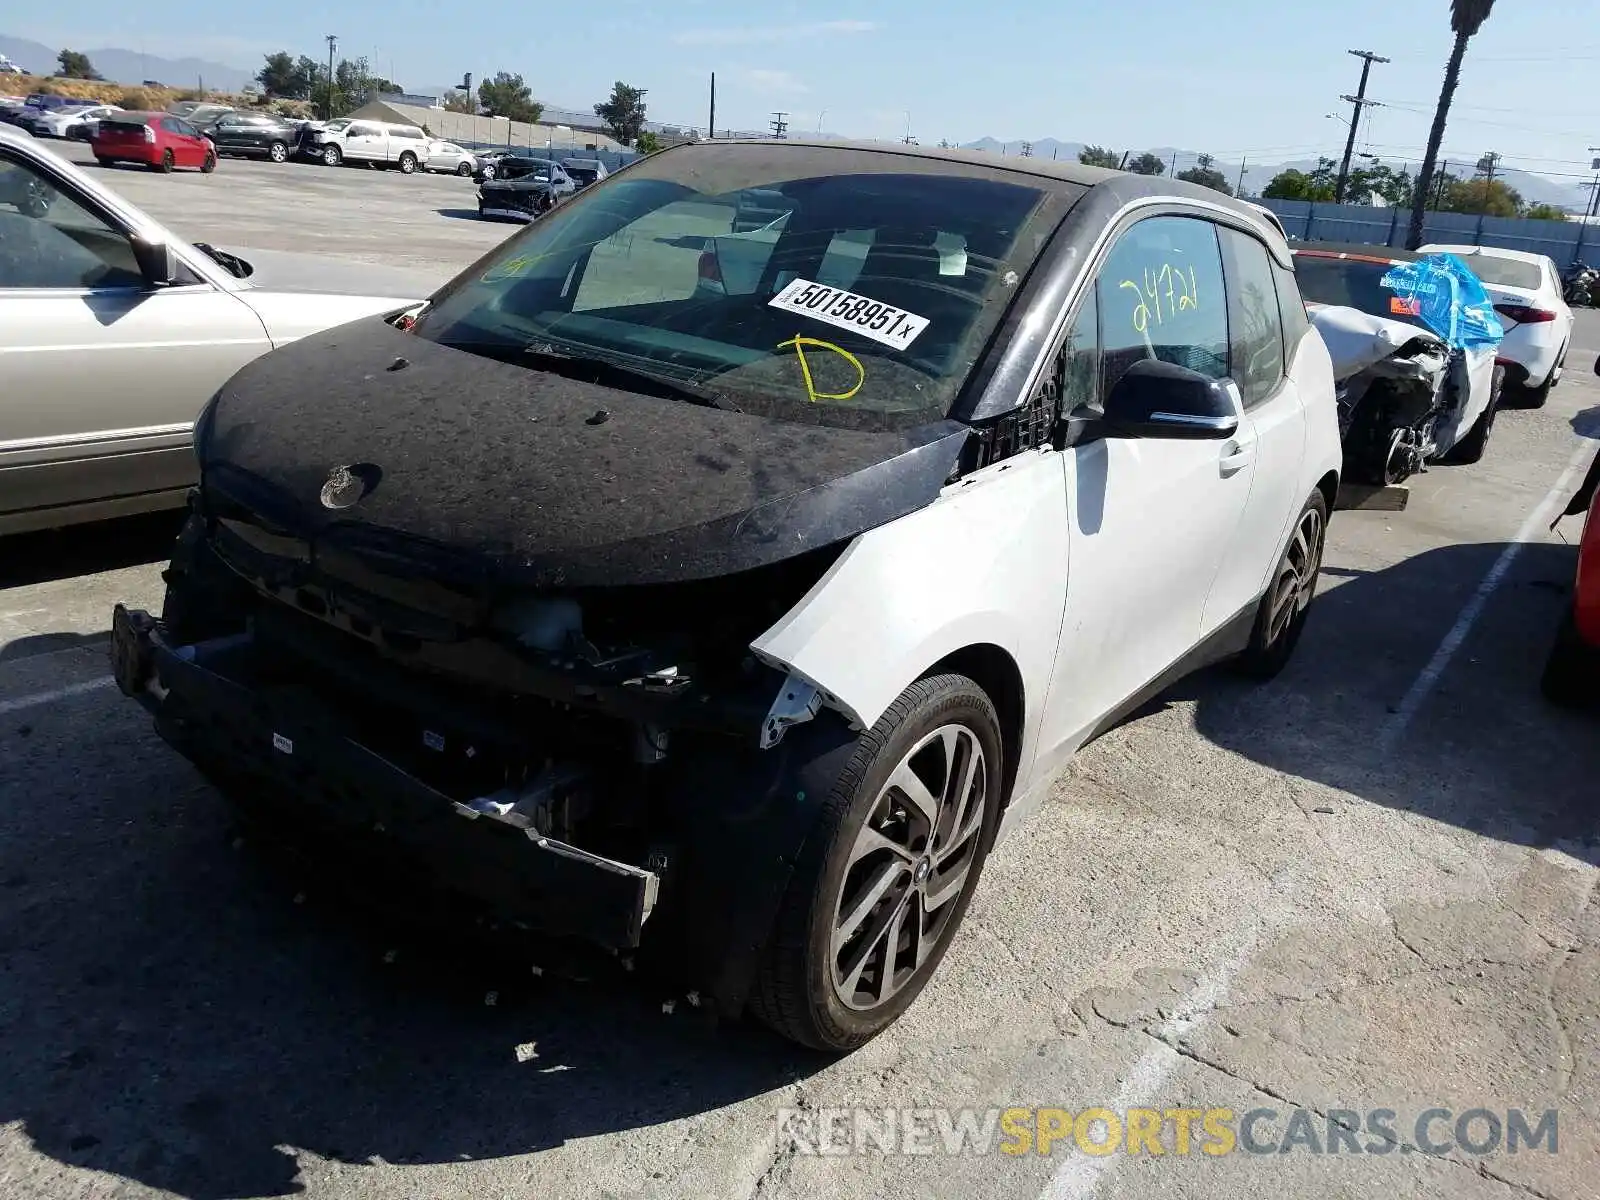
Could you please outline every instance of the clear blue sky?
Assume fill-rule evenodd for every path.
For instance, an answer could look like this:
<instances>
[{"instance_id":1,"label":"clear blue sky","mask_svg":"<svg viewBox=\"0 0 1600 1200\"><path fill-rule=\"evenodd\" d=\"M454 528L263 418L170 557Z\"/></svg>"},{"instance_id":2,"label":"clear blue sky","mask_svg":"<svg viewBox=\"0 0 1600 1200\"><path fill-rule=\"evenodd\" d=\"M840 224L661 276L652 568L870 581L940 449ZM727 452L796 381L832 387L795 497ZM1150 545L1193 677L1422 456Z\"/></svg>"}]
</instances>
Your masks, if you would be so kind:
<instances>
[{"instance_id":1,"label":"clear blue sky","mask_svg":"<svg viewBox=\"0 0 1600 1200\"><path fill-rule=\"evenodd\" d=\"M1176 0L1008 0L987 4L938 0L825 0L807 4L699 0L475 5L428 0L295 0L219 6L212 0L162 0L134 7L20 5L4 31L55 45L119 46L169 57L191 54L248 67L277 47L317 56L325 33L339 33L343 54L366 54L408 87L449 83L470 69L478 78L502 69L521 73L546 103L588 107L618 78L648 89L650 115L668 122L705 124L708 75L718 72L718 126L763 128L772 110L788 109L794 133L817 129L869 137L900 137L909 125L920 141L1058 137L1133 149L1168 145L1269 162L1341 150L1344 128L1324 114L1350 111L1337 97L1355 88L1360 65L1345 49L1372 49L1395 60L1375 68L1370 94L1396 106L1374 110L1362 140L1385 156L1419 158L1450 43L1447 0L1214 0L1204 5ZM1496 148L1510 164L1547 173L1581 173L1600 138L1600 21L1577 15L1585 5L1503 0L1472 47L1445 148L1455 158Z\"/></svg>"}]
</instances>

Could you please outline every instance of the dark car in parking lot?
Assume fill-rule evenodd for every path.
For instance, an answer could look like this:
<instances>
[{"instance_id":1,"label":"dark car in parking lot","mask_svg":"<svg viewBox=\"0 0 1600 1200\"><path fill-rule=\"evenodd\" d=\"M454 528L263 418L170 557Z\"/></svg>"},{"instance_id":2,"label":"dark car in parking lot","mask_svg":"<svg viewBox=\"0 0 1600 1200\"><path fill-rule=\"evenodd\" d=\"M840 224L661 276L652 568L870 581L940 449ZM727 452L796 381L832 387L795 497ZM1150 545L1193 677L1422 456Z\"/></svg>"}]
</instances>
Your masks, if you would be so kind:
<instances>
[{"instance_id":1,"label":"dark car in parking lot","mask_svg":"<svg viewBox=\"0 0 1600 1200\"><path fill-rule=\"evenodd\" d=\"M299 134L297 128L284 119L268 114L229 112L204 126L202 131L212 140L219 155L262 157L278 163L286 162Z\"/></svg>"},{"instance_id":2,"label":"dark car in parking lot","mask_svg":"<svg viewBox=\"0 0 1600 1200\"><path fill-rule=\"evenodd\" d=\"M498 163L496 178L487 179L479 186L479 217L530 220L551 209L576 192L577 186L561 165L546 160L507 156Z\"/></svg>"}]
</instances>

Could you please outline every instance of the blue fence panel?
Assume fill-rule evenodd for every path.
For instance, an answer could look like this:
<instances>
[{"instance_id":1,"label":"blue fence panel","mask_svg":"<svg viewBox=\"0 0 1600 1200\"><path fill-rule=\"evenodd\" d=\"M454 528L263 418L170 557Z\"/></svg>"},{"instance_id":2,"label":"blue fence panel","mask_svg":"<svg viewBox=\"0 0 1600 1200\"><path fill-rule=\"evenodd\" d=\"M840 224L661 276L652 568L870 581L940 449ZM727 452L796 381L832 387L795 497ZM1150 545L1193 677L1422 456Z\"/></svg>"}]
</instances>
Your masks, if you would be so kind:
<instances>
[{"instance_id":1,"label":"blue fence panel","mask_svg":"<svg viewBox=\"0 0 1600 1200\"><path fill-rule=\"evenodd\" d=\"M1460 213L1428 212L1424 227L1424 242L1438 244L1486 245L1547 255L1561 268L1581 258L1600 259L1600 226L1590 226L1580 221L1564 222L1491 217ZM1278 215L1290 237L1305 241L1343 242L1382 246L1403 246L1409 225L1409 210L1301 201L1263 200L1263 204Z\"/></svg>"}]
</instances>

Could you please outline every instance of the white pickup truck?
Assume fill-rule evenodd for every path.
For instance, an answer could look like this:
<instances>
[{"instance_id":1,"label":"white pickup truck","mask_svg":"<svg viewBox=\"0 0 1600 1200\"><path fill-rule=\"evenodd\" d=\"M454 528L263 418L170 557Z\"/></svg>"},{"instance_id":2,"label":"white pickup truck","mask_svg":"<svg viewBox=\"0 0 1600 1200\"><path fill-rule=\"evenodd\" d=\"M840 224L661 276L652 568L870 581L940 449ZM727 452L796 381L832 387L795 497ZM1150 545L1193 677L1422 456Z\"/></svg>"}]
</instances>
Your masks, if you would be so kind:
<instances>
[{"instance_id":1,"label":"white pickup truck","mask_svg":"<svg viewBox=\"0 0 1600 1200\"><path fill-rule=\"evenodd\" d=\"M421 128L410 125L340 117L330 122L316 134L311 150L312 155L331 167L345 162L374 164L381 167L395 166L403 173L412 174L427 162L429 140Z\"/></svg>"}]
</instances>

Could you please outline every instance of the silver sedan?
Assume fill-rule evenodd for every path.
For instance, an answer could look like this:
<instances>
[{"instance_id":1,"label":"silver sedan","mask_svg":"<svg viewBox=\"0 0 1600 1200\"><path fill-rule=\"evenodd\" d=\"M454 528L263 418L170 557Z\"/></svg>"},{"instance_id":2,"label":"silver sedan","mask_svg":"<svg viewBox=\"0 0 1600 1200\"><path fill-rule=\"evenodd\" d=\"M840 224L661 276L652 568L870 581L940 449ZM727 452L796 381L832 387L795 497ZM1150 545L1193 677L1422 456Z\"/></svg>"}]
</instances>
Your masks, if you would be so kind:
<instances>
[{"instance_id":1,"label":"silver sedan","mask_svg":"<svg viewBox=\"0 0 1600 1200\"><path fill-rule=\"evenodd\" d=\"M243 257L182 241L82 171L26 135L0 126L0 535L179 505L196 475L191 446L192 425L208 398L246 362L300 337L365 316L405 309L433 289L404 274L279 254ZM269 277L276 272L294 283L282 287Z\"/></svg>"}]
</instances>

